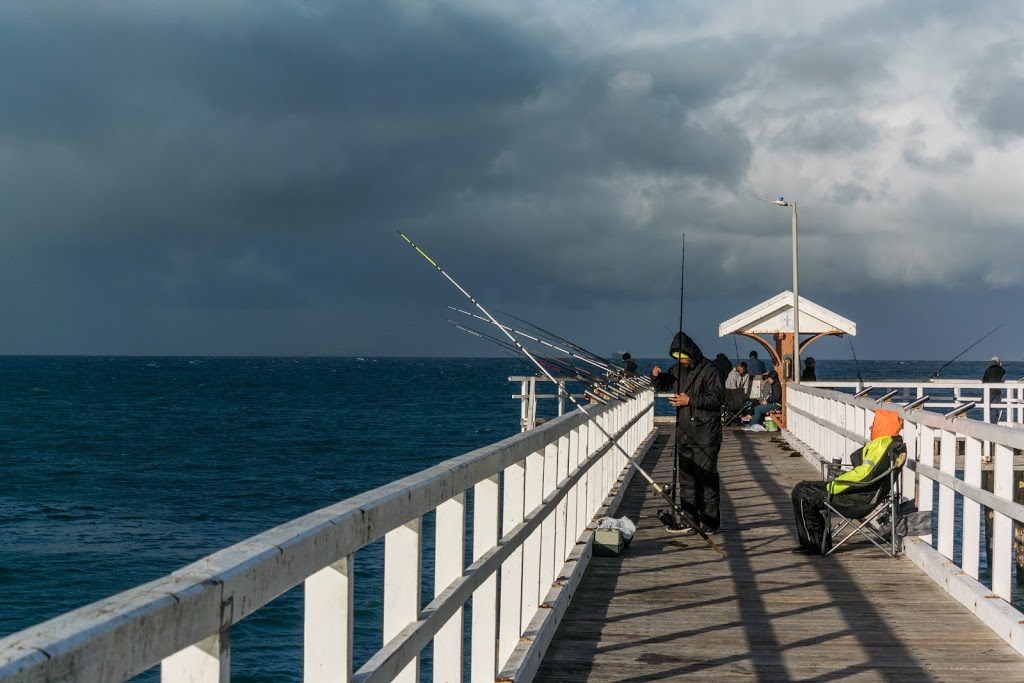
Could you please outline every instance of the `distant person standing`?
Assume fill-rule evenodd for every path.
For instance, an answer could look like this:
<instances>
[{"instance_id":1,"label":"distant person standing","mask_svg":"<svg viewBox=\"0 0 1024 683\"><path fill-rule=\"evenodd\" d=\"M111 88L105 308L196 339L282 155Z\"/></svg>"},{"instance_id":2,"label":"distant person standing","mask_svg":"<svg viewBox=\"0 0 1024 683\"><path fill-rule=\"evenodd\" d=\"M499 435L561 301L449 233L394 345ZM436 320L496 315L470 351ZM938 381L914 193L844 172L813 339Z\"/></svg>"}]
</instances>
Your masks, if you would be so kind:
<instances>
[{"instance_id":1,"label":"distant person standing","mask_svg":"<svg viewBox=\"0 0 1024 683\"><path fill-rule=\"evenodd\" d=\"M982 383L1002 383L1005 371L998 356L992 356L990 364L986 369L981 380ZM1001 402L1002 398L1002 393L1001 389L989 389L989 399L991 403ZM993 413L993 421L998 423L998 417Z\"/></svg>"},{"instance_id":2,"label":"distant person standing","mask_svg":"<svg viewBox=\"0 0 1024 683\"><path fill-rule=\"evenodd\" d=\"M747 362L747 369L749 374L753 377L755 377L766 374L767 370L763 362L759 359L756 349L749 352L749 358Z\"/></svg>"},{"instance_id":3,"label":"distant person standing","mask_svg":"<svg viewBox=\"0 0 1024 683\"><path fill-rule=\"evenodd\" d=\"M638 366L636 362L632 360L630 353L626 352L621 355L621 359L624 364L624 369L627 376L635 376L638 368Z\"/></svg>"},{"instance_id":4,"label":"distant person standing","mask_svg":"<svg viewBox=\"0 0 1024 683\"><path fill-rule=\"evenodd\" d=\"M816 362L813 357L807 357L805 360L805 366L801 374L800 379L802 381L812 382L816 381L816 371L815 373Z\"/></svg>"}]
</instances>

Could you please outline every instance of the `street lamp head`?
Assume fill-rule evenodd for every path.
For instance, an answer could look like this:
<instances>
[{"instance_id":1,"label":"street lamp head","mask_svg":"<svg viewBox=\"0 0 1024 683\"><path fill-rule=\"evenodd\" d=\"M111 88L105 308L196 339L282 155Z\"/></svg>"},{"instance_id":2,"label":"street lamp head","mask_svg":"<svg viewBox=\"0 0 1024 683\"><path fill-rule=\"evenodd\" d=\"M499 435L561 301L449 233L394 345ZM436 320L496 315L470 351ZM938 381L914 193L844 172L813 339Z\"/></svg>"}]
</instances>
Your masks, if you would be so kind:
<instances>
[{"instance_id":1,"label":"street lamp head","mask_svg":"<svg viewBox=\"0 0 1024 683\"><path fill-rule=\"evenodd\" d=\"M785 198L780 196L777 200L773 200L757 195L755 195L756 198L764 202L774 204L778 206L786 207L790 207L794 205L794 203L789 202L784 199Z\"/></svg>"}]
</instances>

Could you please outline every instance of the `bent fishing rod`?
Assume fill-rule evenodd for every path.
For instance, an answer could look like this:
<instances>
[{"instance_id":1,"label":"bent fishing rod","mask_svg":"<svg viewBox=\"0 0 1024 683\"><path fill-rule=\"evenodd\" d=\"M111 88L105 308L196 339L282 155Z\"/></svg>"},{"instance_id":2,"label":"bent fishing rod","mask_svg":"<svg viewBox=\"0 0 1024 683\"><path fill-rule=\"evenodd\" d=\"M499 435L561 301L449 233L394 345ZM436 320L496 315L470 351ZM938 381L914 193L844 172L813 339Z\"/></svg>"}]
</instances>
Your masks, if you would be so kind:
<instances>
[{"instance_id":1,"label":"bent fishing rod","mask_svg":"<svg viewBox=\"0 0 1024 683\"><path fill-rule=\"evenodd\" d=\"M692 524L666 492L612 436L589 411L559 385L555 379L515 337L503 330L505 334L521 353L527 356L549 380L556 384L560 395L565 395L594 425L601 434L624 456L626 460L671 506L674 514L680 514L685 522L717 553L724 558L726 555L708 535L696 525ZM405 235L398 230L399 235L487 317L497 325L497 320L470 294L460 285L439 265Z\"/></svg>"},{"instance_id":2,"label":"bent fishing rod","mask_svg":"<svg viewBox=\"0 0 1024 683\"><path fill-rule=\"evenodd\" d=\"M613 398L624 400L635 397L634 393L628 390L609 386L599 377L582 369L578 368L563 360L533 350L533 355L550 368L557 372L565 374L567 378L585 384L591 389L591 393L601 392ZM464 326L450 319L445 319L456 328L495 344L509 353L515 352L517 358L521 360L532 368L534 366L522 357L523 355L516 346L506 341Z\"/></svg>"},{"instance_id":3,"label":"bent fishing rod","mask_svg":"<svg viewBox=\"0 0 1024 683\"><path fill-rule=\"evenodd\" d=\"M1004 322L994 328L965 349L960 353L937 370L934 373L928 380L938 378L942 370L951 364L975 346L985 339L990 336L1007 323Z\"/></svg>"}]
</instances>

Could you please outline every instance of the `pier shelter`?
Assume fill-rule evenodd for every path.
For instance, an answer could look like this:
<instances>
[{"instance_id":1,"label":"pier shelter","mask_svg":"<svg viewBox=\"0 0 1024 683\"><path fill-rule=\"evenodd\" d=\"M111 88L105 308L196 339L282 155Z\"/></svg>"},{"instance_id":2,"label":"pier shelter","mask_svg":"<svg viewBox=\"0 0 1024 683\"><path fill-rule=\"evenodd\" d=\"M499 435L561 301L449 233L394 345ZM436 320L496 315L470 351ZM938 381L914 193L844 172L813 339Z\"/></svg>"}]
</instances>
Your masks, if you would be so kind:
<instances>
[{"instance_id":1,"label":"pier shelter","mask_svg":"<svg viewBox=\"0 0 1024 683\"><path fill-rule=\"evenodd\" d=\"M783 392L783 406L782 419L784 424L787 417L786 387L788 383L798 377L801 369L794 367L794 341L802 335L808 336L799 341L800 354L803 358L805 348L821 337L830 336L856 335L856 323L801 296L799 300L799 332L794 334L794 297L792 291L787 290L721 323L719 329L720 338L732 333L743 336L759 344L767 353L781 380ZM760 335L770 335L774 343L770 343Z\"/></svg>"}]
</instances>

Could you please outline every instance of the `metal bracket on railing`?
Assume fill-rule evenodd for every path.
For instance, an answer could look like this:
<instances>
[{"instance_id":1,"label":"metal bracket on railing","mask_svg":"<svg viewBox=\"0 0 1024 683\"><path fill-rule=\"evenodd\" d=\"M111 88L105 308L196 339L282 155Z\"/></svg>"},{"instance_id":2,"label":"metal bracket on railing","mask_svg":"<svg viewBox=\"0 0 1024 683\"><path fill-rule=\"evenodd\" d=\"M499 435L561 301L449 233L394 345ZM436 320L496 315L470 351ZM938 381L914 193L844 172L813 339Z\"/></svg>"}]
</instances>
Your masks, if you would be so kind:
<instances>
[{"instance_id":1,"label":"metal bracket on railing","mask_svg":"<svg viewBox=\"0 0 1024 683\"><path fill-rule=\"evenodd\" d=\"M956 408L948 413L944 414L944 417L948 419L954 418L964 414L975 407L976 407L976 403L972 401Z\"/></svg>"},{"instance_id":2,"label":"metal bracket on railing","mask_svg":"<svg viewBox=\"0 0 1024 683\"><path fill-rule=\"evenodd\" d=\"M868 394L875 387L871 386L868 386L853 395L854 398L859 398L864 396Z\"/></svg>"},{"instance_id":3,"label":"metal bracket on railing","mask_svg":"<svg viewBox=\"0 0 1024 683\"><path fill-rule=\"evenodd\" d=\"M903 406L904 410L911 410L919 407L929 400L930 400L930 396L925 395Z\"/></svg>"},{"instance_id":4,"label":"metal bracket on railing","mask_svg":"<svg viewBox=\"0 0 1024 683\"><path fill-rule=\"evenodd\" d=\"M875 400L876 404L880 404L886 402L891 402L892 397L896 395L899 391L898 389L894 389L877 399Z\"/></svg>"}]
</instances>

